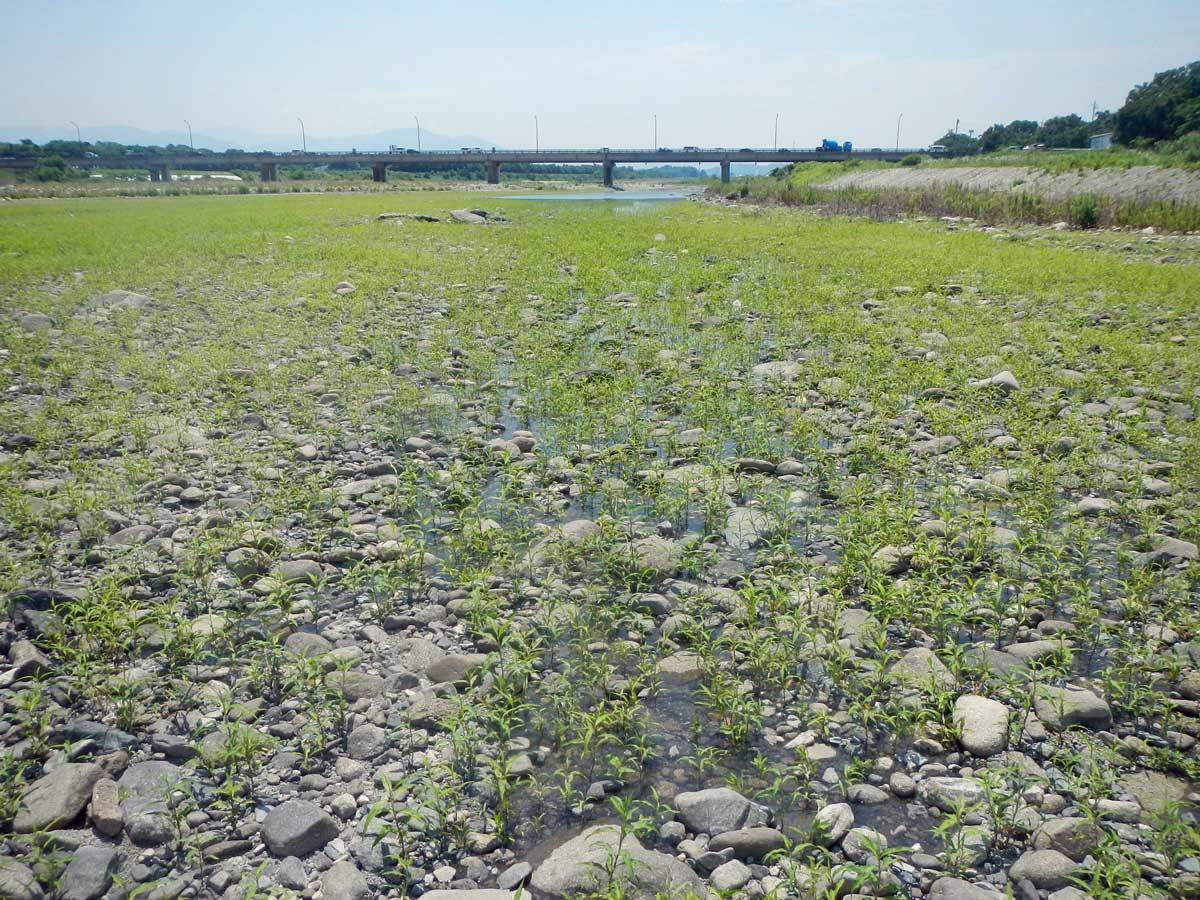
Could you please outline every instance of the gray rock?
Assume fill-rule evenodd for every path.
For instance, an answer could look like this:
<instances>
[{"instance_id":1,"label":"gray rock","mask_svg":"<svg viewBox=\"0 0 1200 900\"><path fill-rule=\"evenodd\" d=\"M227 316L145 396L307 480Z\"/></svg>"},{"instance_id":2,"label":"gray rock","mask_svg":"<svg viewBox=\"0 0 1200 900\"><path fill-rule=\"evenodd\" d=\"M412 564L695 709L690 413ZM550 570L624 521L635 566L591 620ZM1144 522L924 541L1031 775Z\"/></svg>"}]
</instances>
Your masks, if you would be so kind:
<instances>
[{"instance_id":1,"label":"gray rock","mask_svg":"<svg viewBox=\"0 0 1200 900\"><path fill-rule=\"evenodd\" d=\"M485 889L437 889L421 895L421 900L513 900L514 892L507 890Z\"/></svg>"},{"instance_id":2,"label":"gray rock","mask_svg":"<svg viewBox=\"0 0 1200 900\"><path fill-rule=\"evenodd\" d=\"M876 851L883 851L889 846L886 837L874 829L863 827L857 827L849 830L842 840L842 851L849 860L858 864L875 865L878 861Z\"/></svg>"},{"instance_id":3,"label":"gray rock","mask_svg":"<svg viewBox=\"0 0 1200 900\"><path fill-rule=\"evenodd\" d=\"M951 436L942 436L912 443L912 451L918 455L927 456L941 455L956 449L961 443L958 438Z\"/></svg>"},{"instance_id":4,"label":"gray rock","mask_svg":"<svg viewBox=\"0 0 1200 900\"><path fill-rule=\"evenodd\" d=\"M362 900L370 895L370 888L366 879L354 863L346 859L336 863L323 875L321 883L324 900Z\"/></svg>"},{"instance_id":5,"label":"gray rock","mask_svg":"<svg viewBox=\"0 0 1200 900\"><path fill-rule=\"evenodd\" d=\"M28 787L22 795L12 829L18 833L27 833L66 826L75 820L83 810L91 796L93 784L103 775L102 767L93 763L66 763L58 766Z\"/></svg>"},{"instance_id":6,"label":"gray rock","mask_svg":"<svg viewBox=\"0 0 1200 900\"><path fill-rule=\"evenodd\" d=\"M776 380L781 381L794 381L802 371L799 363L790 361L771 361L754 365L750 371L750 379L757 382L763 382Z\"/></svg>"},{"instance_id":7,"label":"gray rock","mask_svg":"<svg viewBox=\"0 0 1200 900\"><path fill-rule=\"evenodd\" d=\"M356 728L350 733L347 739L347 750L350 757L356 760L371 760L378 756L386 750L389 744L388 734L386 730L373 724L367 723Z\"/></svg>"},{"instance_id":8,"label":"gray rock","mask_svg":"<svg viewBox=\"0 0 1200 900\"><path fill-rule=\"evenodd\" d=\"M716 867L709 876L712 887L718 891L731 891L739 889L745 885L751 878L751 871L741 862L735 859L724 863Z\"/></svg>"},{"instance_id":9,"label":"gray rock","mask_svg":"<svg viewBox=\"0 0 1200 900\"><path fill-rule=\"evenodd\" d=\"M335 820L319 807L307 801L294 799L273 808L262 821L261 832L263 840L270 852L276 856L291 856L302 857L326 844L338 836L340 830Z\"/></svg>"},{"instance_id":10,"label":"gray rock","mask_svg":"<svg viewBox=\"0 0 1200 900\"><path fill-rule=\"evenodd\" d=\"M32 333L43 333L48 331L55 327L56 323L54 319L48 315L36 313L29 313L21 316L18 320L19 325L26 331Z\"/></svg>"},{"instance_id":11,"label":"gray rock","mask_svg":"<svg viewBox=\"0 0 1200 900\"><path fill-rule=\"evenodd\" d=\"M325 638L315 633L303 631L297 631L288 636L283 647L288 651L302 657L311 658L322 655L332 650L332 644Z\"/></svg>"},{"instance_id":12,"label":"gray rock","mask_svg":"<svg viewBox=\"0 0 1200 900\"><path fill-rule=\"evenodd\" d=\"M465 209L451 211L450 216L454 222L465 224L474 224L479 225L486 224L487 220L482 216Z\"/></svg>"},{"instance_id":13,"label":"gray rock","mask_svg":"<svg viewBox=\"0 0 1200 900\"><path fill-rule=\"evenodd\" d=\"M665 682L680 684L699 680L703 674L703 665L702 658L696 653L689 651L680 651L659 660L658 667L659 674Z\"/></svg>"},{"instance_id":14,"label":"gray rock","mask_svg":"<svg viewBox=\"0 0 1200 900\"><path fill-rule=\"evenodd\" d=\"M761 859L773 851L781 849L785 846L785 837L781 832L773 828L758 826L719 833L710 840L708 848L717 852L727 849L733 850L735 857L741 859Z\"/></svg>"},{"instance_id":15,"label":"gray rock","mask_svg":"<svg viewBox=\"0 0 1200 900\"><path fill-rule=\"evenodd\" d=\"M1176 559L1194 561L1200 558L1200 550L1195 543L1164 535L1156 534L1151 537L1151 546L1154 551L1160 552Z\"/></svg>"},{"instance_id":16,"label":"gray rock","mask_svg":"<svg viewBox=\"0 0 1200 900\"><path fill-rule=\"evenodd\" d=\"M534 870L530 884L535 891L553 898L575 897L603 887L600 866L614 855L630 863L618 866L616 878L621 884L641 895L670 894L688 890L703 896L704 884L692 869L674 857L644 848L634 835L627 835L622 843L617 829L612 826L599 825L592 827L558 847ZM440 897L425 895L428 900L510 900L511 896L470 898Z\"/></svg>"},{"instance_id":17,"label":"gray rock","mask_svg":"<svg viewBox=\"0 0 1200 900\"><path fill-rule=\"evenodd\" d=\"M937 688L946 689L954 687L954 677L946 667L931 650L923 647L916 647L909 650L889 668L889 672L895 680L903 684L915 687L923 687L933 683Z\"/></svg>"},{"instance_id":18,"label":"gray rock","mask_svg":"<svg viewBox=\"0 0 1200 900\"><path fill-rule=\"evenodd\" d=\"M978 695L963 695L958 698L954 706L953 721L961 730L961 745L974 756L987 757L1003 751L1007 747L1010 711L1003 703Z\"/></svg>"},{"instance_id":19,"label":"gray rock","mask_svg":"<svg viewBox=\"0 0 1200 900\"><path fill-rule=\"evenodd\" d=\"M1027 878L1036 888L1051 890L1068 886L1070 877L1079 869L1079 865L1063 854L1053 849L1026 851L1009 869L1009 879L1015 883Z\"/></svg>"},{"instance_id":20,"label":"gray rock","mask_svg":"<svg viewBox=\"0 0 1200 900\"><path fill-rule=\"evenodd\" d=\"M308 877L303 864L301 860L293 856L282 858L276 870L276 880L284 888L295 891L302 891L307 887Z\"/></svg>"},{"instance_id":21,"label":"gray rock","mask_svg":"<svg viewBox=\"0 0 1200 900\"><path fill-rule=\"evenodd\" d=\"M969 386L975 388L996 388L1007 394L1019 389L1019 383L1016 378L1010 371L1004 370L984 379L970 381Z\"/></svg>"},{"instance_id":22,"label":"gray rock","mask_svg":"<svg viewBox=\"0 0 1200 900\"><path fill-rule=\"evenodd\" d=\"M119 796L124 798L120 804L126 832L132 841L141 846L156 846L166 843L173 835L173 826L168 810L170 794L187 778L186 770L166 761L145 761L130 766L122 775L118 782Z\"/></svg>"},{"instance_id":23,"label":"gray rock","mask_svg":"<svg viewBox=\"0 0 1200 900\"><path fill-rule=\"evenodd\" d=\"M225 563L227 567L239 580L247 581L268 571L270 567L270 557L265 553L255 548L245 547L238 547L225 556Z\"/></svg>"},{"instance_id":24,"label":"gray rock","mask_svg":"<svg viewBox=\"0 0 1200 900\"><path fill-rule=\"evenodd\" d=\"M532 866L526 861L521 861L510 866L501 873L496 879L498 887L504 890L511 891L528 880L533 870Z\"/></svg>"},{"instance_id":25,"label":"gray rock","mask_svg":"<svg viewBox=\"0 0 1200 900\"><path fill-rule=\"evenodd\" d=\"M826 847L836 846L843 838L854 824L854 814L850 805L846 803L836 803L825 806L816 813L812 825L814 842Z\"/></svg>"},{"instance_id":26,"label":"gray rock","mask_svg":"<svg viewBox=\"0 0 1200 900\"><path fill-rule=\"evenodd\" d=\"M1005 895L954 877L943 877L936 880L931 887L928 900L1001 900Z\"/></svg>"},{"instance_id":27,"label":"gray rock","mask_svg":"<svg viewBox=\"0 0 1200 900\"><path fill-rule=\"evenodd\" d=\"M925 779L918 784L918 795L923 802L947 812L953 810L960 801L968 807L982 803L985 797L984 790L978 782L966 778L938 776Z\"/></svg>"},{"instance_id":28,"label":"gray rock","mask_svg":"<svg viewBox=\"0 0 1200 900\"><path fill-rule=\"evenodd\" d=\"M751 549L761 544L780 527L778 520L767 511L757 507L737 507L730 511L727 517L724 534L724 540L732 548L742 550Z\"/></svg>"},{"instance_id":29,"label":"gray rock","mask_svg":"<svg viewBox=\"0 0 1200 900\"><path fill-rule=\"evenodd\" d=\"M636 541L632 545L632 552L636 562L640 567L661 575L672 575L679 567L683 554L683 547L681 543L665 539L658 536L650 536Z\"/></svg>"},{"instance_id":30,"label":"gray rock","mask_svg":"<svg viewBox=\"0 0 1200 900\"><path fill-rule=\"evenodd\" d=\"M1048 820L1041 825L1033 835L1033 847L1039 850L1055 850L1078 862L1082 860L1099 846L1104 836L1103 830L1093 822L1084 818L1070 817L1056 817Z\"/></svg>"},{"instance_id":31,"label":"gray rock","mask_svg":"<svg viewBox=\"0 0 1200 900\"><path fill-rule=\"evenodd\" d=\"M728 788L715 788L694 792L684 792L676 795L674 802L679 818L692 833L714 834L769 824L770 811Z\"/></svg>"},{"instance_id":32,"label":"gray rock","mask_svg":"<svg viewBox=\"0 0 1200 900\"><path fill-rule=\"evenodd\" d=\"M426 673L430 680L435 683L465 683L474 672L486 664L487 658L486 654L450 654L436 660L427 668Z\"/></svg>"},{"instance_id":33,"label":"gray rock","mask_svg":"<svg viewBox=\"0 0 1200 900\"><path fill-rule=\"evenodd\" d=\"M302 560L283 560L271 568L270 576L278 581L286 583L304 583L315 584L323 578L324 574L320 564L314 560Z\"/></svg>"},{"instance_id":34,"label":"gray rock","mask_svg":"<svg viewBox=\"0 0 1200 900\"><path fill-rule=\"evenodd\" d=\"M865 783L859 783L850 786L846 792L847 800L857 805L875 805L884 803L891 799L887 792L871 784Z\"/></svg>"},{"instance_id":35,"label":"gray rock","mask_svg":"<svg viewBox=\"0 0 1200 900\"><path fill-rule=\"evenodd\" d=\"M83 846L74 851L73 858L62 874L60 882L60 893L62 900L94 900L104 895L110 886L119 863L118 854L115 849L105 846Z\"/></svg>"},{"instance_id":36,"label":"gray rock","mask_svg":"<svg viewBox=\"0 0 1200 900\"><path fill-rule=\"evenodd\" d=\"M1034 699L1034 708L1039 719L1050 729L1059 731L1076 725L1102 731L1112 723L1111 710L1106 702L1088 690L1078 688L1042 686Z\"/></svg>"},{"instance_id":37,"label":"gray rock","mask_svg":"<svg viewBox=\"0 0 1200 900\"><path fill-rule=\"evenodd\" d=\"M31 870L14 859L7 857L0 857L0 897L4 900L43 900L44 892Z\"/></svg>"}]
</instances>

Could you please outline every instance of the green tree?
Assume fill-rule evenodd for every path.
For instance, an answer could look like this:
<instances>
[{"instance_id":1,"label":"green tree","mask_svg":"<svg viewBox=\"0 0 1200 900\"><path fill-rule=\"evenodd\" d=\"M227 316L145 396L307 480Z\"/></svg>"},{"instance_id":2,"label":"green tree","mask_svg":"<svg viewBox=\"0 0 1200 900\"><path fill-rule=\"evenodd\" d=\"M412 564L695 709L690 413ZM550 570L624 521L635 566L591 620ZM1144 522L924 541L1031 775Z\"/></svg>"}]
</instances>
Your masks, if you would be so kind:
<instances>
[{"instance_id":1,"label":"green tree","mask_svg":"<svg viewBox=\"0 0 1200 900\"><path fill-rule=\"evenodd\" d=\"M1115 138L1119 143L1148 142L1173 139L1200 129L1200 60L1181 67L1156 74L1150 83L1136 86L1128 95L1125 103L1117 112L1115 118Z\"/></svg>"}]
</instances>

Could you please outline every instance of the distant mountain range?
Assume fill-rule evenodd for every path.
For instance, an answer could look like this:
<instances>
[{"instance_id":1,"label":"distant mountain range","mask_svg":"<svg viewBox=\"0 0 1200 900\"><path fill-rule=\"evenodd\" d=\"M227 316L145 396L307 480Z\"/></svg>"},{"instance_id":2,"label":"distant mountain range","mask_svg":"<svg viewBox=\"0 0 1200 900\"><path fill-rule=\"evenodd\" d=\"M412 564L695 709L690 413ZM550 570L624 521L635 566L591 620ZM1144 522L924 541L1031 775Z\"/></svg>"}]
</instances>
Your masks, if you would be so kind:
<instances>
[{"instance_id":1,"label":"distant mountain range","mask_svg":"<svg viewBox=\"0 0 1200 900\"><path fill-rule=\"evenodd\" d=\"M262 150L284 152L302 147L299 127L294 134L265 134L234 128L193 132L194 147L222 151L228 149L252 151ZM369 134L324 137L311 134L307 136L307 149L321 151L350 150L386 150L392 146L417 148L417 133L415 128L398 128ZM125 126L80 126L82 140L89 142L109 141L130 145L164 146L168 144L189 144L189 137L186 128L175 130L148 130ZM455 150L465 147L491 148L497 145L491 140L472 135L446 135L421 129L420 138L421 148L427 150ZM0 141L11 142L29 139L41 145L51 140L75 140L74 127L68 125L64 128L0 127Z\"/></svg>"}]
</instances>

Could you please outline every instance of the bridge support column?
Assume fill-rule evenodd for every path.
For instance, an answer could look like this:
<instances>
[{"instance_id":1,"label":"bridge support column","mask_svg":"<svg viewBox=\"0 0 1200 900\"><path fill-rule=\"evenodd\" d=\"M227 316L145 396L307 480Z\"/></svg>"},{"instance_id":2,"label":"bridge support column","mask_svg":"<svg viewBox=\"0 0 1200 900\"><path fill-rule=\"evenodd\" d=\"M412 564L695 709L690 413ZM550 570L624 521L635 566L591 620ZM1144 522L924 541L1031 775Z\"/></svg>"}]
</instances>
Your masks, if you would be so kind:
<instances>
[{"instance_id":1,"label":"bridge support column","mask_svg":"<svg viewBox=\"0 0 1200 900\"><path fill-rule=\"evenodd\" d=\"M154 165L149 168L150 180L154 182L170 181L170 175L169 168L165 165Z\"/></svg>"},{"instance_id":2,"label":"bridge support column","mask_svg":"<svg viewBox=\"0 0 1200 900\"><path fill-rule=\"evenodd\" d=\"M725 160L720 162L720 175L721 183L730 183L730 176L731 166L729 161Z\"/></svg>"},{"instance_id":3,"label":"bridge support column","mask_svg":"<svg viewBox=\"0 0 1200 900\"><path fill-rule=\"evenodd\" d=\"M487 182L490 184L500 184L500 163L495 161L489 161L487 164Z\"/></svg>"},{"instance_id":4,"label":"bridge support column","mask_svg":"<svg viewBox=\"0 0 1200 900\"><path fill-rule=\"evenodd\" d=\"M260 168L260 179L264 182L278 182L278 163L263 163Z\"/></svg>"},{"instance_id":5,"label":"bridge support column","mask_svg":"<svg viewBox=\"0 0 1200 900\"><path fill-rule=\"evenodd\" d=\"M387 166L383 163L372 163L372 176L374 182L387 183Z\"/></svg>"},{"instance_id":6,"label":"bridge support column","mask_svg":"<svg viewBox=\"0 0 1200 900\"><path fill-rule=\"evenodd\" d=\"M613 175L615 164L610 161L604 161L602 170L603 172L603 186L612 188L614 186Z\"/></svg>"}]
</instances>

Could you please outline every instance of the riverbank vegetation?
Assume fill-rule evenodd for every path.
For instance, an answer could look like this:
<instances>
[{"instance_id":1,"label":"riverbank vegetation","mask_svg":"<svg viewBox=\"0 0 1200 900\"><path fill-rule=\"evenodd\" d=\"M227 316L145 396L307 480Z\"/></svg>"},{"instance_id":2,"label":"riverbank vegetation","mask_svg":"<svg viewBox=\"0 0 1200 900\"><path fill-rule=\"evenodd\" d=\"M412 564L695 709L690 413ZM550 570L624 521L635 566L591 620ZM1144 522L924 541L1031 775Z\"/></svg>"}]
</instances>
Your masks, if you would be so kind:
<instances>
[{"instance_id":1,"label":"riverbank vegetation","mask_svg":"<svg viewBox=\"0 0 1200 900\"><path fill-rule=\"evenodd\" d=\"M123 895L414 894L440 887L525 888L544 898L750 891L757 896L977 896L987 882L1023 893L1074 886L1091 898L1185 896L1196 891L1200 661L1198 602L1200 291L1194 269L969 232L701 203L598 208L486 198L484 214L447 215L480 194L368 194L14 202L0 206L0 647L4 652L0 811L5 878L75 886L83 856Z\"/></svg>"}]
</instances>

